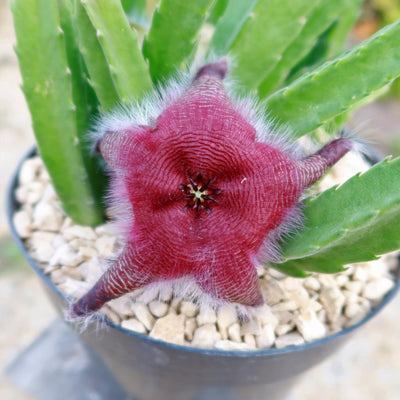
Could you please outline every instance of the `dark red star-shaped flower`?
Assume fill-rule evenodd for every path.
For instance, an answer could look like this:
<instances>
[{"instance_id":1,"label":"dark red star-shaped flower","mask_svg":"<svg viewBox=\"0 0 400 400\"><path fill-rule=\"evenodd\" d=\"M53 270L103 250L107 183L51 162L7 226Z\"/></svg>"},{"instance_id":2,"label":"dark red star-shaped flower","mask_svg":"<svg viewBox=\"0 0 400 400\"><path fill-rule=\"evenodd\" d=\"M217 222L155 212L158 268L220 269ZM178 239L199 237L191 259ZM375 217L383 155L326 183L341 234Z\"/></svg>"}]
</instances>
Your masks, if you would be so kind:
<instances>
[{"instance_id":1,"label":"dark red star-shaped flower","mask_svg":"<svg viewBox=\"0 0 400 400\"><path fill-rule=\"evenodd\" d=\"M327 169L351 148L352 142L346 139L336 139L317 153L302 160L292 157L285 151L257 140L257 131L231 101L226 92L222 82L227 70L227 62L221 61L201 68L187 91L160 114L153 128L132 123L129 128L106 132L98 144L99 150L113 171L114 189L113 198L121 198L124 204L129 204L125 217L125 245L123 251L92 289L73 306L72 313L77 316L87 315L99 309L105 302L154 282L169 281L185 277L193 280L203 292L217 301L225 301L250 306L263 304L256 269L257 258L272 259L276 248L276 238L282 230L282 223L289 220L303 191L321 177Z\"/></svg>"}]
</instances>

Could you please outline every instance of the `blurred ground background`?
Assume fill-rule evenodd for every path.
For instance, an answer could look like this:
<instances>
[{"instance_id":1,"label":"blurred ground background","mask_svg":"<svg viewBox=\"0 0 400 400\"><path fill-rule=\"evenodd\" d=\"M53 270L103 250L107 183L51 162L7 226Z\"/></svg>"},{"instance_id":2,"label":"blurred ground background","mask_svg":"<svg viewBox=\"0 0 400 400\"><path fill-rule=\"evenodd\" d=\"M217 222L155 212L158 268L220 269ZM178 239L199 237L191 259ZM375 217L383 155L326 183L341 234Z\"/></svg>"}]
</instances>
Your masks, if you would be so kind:
<instances>
[{"instance_id":1,"label":"blurred ground background","mask_svg":"<svg viewBox=\"0 0 400 400\"><path fill-rule=\"evenodd\" d=\"M6 0L0 0L0 210L0 396L1 400L33 400L29 394L24 393L7 380L2 373L3 368L42 331L57 316L41 289L40 284L12 241L9 235L4 211L6 187L12 173L21 157L34 141L30 123L30 119L23 96L19 88L20 80L17 62L12 46L15 42L10 11ZM400 399L400 321L399 317L400 305L400 295L388 307L336 355L313 370L303 378L290 396L290 400L315 400L323 398L327 400L393 400ZM400 103L389 98L373 105L369 105L358 111L354 117L354 126L385 154L400 154Z\"/></svg>"}]
</instances>

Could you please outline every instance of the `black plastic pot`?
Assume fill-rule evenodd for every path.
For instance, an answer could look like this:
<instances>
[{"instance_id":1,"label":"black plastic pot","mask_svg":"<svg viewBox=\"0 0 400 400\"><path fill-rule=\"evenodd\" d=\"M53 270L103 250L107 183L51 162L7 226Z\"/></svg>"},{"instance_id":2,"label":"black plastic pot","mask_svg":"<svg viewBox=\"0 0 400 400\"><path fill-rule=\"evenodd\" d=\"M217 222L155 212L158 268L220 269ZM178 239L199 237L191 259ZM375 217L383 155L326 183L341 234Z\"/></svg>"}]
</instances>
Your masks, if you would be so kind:
<instances>
[{"instance_id":1,"label":"black plastic pot","mask_svg":"<svg viewBox=\"0 0 400 400\"><path fill-rule=\"evenodd\" d=\"M400 268L398 268L395 287L385 298L382 303L360 322L340 332L314 342L282 349L273 349L253 351L225 351L200 349L166 343L125 329L108 322L109 328L98 332L90 328L82 333L82 339L90 345L100 356L108 367L129 393L139 400L282 400L300 375L339 349L352 335L356 331L385 307L398 291L400 286ZM28 253L13 224L12 215L19 207L14 195L17 184L18 168L9 186L7 201L7 212L12 236L26 259L41 279L51 300L60 313L66 308L66 298L35 263ZM35 154L36 150L32 149L26 155L21 162Z\"/></svg>"}]
</instances>

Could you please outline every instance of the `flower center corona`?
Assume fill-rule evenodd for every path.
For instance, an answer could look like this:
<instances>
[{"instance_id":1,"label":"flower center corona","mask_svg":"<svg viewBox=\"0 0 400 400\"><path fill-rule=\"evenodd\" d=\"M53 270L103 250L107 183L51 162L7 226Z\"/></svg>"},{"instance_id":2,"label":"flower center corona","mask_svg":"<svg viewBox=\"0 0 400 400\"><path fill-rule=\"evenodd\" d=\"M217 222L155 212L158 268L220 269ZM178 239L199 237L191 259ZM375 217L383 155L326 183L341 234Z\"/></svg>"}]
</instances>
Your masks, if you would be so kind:
<instances>
[{"instance_id":1,"label":"flower center corona","mask_svg":"<svg viewBox=\"0 0 400 400\"><path fill-rule=\"evenodd\" d=\"M207 213L211 213L210 203L217 203L214 196L219 194L222 191L219 189L215 189L210 187L211 179L208 179L205 184L201 173L198 173L196 179L188 178L189 184L182 184L178 187L185 193L183 198L188 200L187 204L184 206L184 210L187 211L192 208L198 212L200 208L203 208Z\"/></svg>"}]
</instances>

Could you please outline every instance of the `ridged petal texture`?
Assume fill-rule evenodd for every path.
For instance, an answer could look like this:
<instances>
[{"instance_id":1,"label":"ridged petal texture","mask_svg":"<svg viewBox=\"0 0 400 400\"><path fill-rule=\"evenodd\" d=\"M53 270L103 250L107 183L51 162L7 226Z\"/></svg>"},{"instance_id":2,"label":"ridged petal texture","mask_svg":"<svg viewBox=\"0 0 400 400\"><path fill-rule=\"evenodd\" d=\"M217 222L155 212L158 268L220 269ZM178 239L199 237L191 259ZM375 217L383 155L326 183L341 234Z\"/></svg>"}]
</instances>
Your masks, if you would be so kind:
<instances>
[{"instance_id":1,"label":"ridged petal texture","mask_svg":"<svg viewBox=\"0 0 400 400\"><path fill-rule=\"evenodd\" d=\"M153 127L135 125L123 130L106 132L98 146L105 160L114 172L114 188L127 198L131 208L127 216L126 243L123 251L91 291L75 304L72 311L77 316L89 314L97 310L106 302L150 283L173 280L185 277L192 279L205 294L217 301L239 303L246 306L257 306L264 302L259 287L255 264L261 248L268 248L268 239L293 210L305 188L321 177L328 167L350 149L352 143L346 139L337 139L319 152L303 160L292 159L286 152L256 140L256 130L234 106L228 96L222 83L227 67L224 60L204 67L199 70L190 87L178 100L163 110Z\"/></svg>"}]
</instances>

